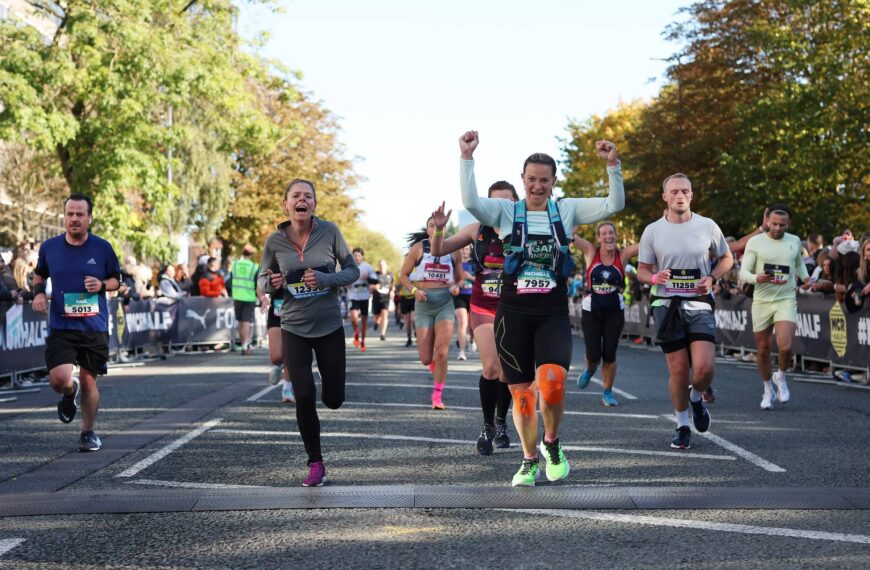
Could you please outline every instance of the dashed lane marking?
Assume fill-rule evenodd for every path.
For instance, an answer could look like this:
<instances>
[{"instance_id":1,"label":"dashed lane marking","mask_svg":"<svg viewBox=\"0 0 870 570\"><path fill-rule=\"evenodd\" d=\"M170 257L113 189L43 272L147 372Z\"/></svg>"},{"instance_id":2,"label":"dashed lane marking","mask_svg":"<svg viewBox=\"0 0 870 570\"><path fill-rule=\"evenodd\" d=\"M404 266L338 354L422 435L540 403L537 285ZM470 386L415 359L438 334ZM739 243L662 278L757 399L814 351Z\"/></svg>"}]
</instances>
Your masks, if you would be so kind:
<instances>
[{"instance_id":1,"label":"dashed lane marking","mask_svg":"<svg viewBox=\"0 0 870 570\"><path fill-rule=\"evenodd\" d=\"M170 454L221 422L223 418L218 418L209 421L197 428L189 432L182 437L172 442L161 449L118 474L114 477L127 478L132 477L161 459Z\"/></svg>"},{"instance_id":2,"label":"dashed lane marking","mask_svg":"<svg viewBox=\"0 0 870 570\"><path fill-rule=\"evenodd\" d=\"M23 538L10 538L8 539L0 539L0 556L2 556L18 546L27 540Z\"/></svg>"},{"instance_id":3,"label":"dashed lane marking","mask_svg":"<svg viewBox=\"0 0 870 570\"><path fill-rule=\"evenodd\" d=\"M516 510L500 509L505 511L529 514L534 514L608 522L682 528L748 534L816 540L821 540L870 544L870 536L851 534L846 534L775 527L766 527L750 525L711 522L698 520L676 519L638 515L633 515L602 513L575 510L549 509L520 509Z\"/></svg>"},{"instance_id":4,"label":"dashed lane marking","mask_svg":"<svg viewBox=\"0 0 870 570\"><path fill-rule=\"evenodd\" d=\"M280 387L281 387L281 383L276 384L268 386L257 392L245 400L248 402L254 402L259 400L263 396Z\"/></svg>"},{"instance_id":5,"label":"dashed lane marking","mask_svg":"<svg viewBox=\"0 0 870 570\"><path fill-rule=\"evenodd\" d=\"M431 384L425 383L414 384L398 383L383 383L361 382L346 382L345 386L376 387L414 388L432 390ZM458 386L447 384L444 389L447 390L463 390L479 392L479 387L475 386ZM600 395L595 392L573 391L566 390L566 394L583 395L597 397Z\"/></svg>"}]
</instances>

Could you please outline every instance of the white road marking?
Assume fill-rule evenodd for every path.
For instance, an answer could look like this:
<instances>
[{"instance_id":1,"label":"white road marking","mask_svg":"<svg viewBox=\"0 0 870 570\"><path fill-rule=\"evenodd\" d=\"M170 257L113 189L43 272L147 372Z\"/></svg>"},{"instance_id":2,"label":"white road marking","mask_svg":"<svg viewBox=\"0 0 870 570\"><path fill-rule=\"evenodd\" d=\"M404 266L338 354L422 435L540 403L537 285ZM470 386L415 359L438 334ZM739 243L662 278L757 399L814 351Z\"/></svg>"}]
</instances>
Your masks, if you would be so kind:
<instances>
[{"instance_id":1,"label":"white road marking","mask_svg":"<svg viewBox=\"0 0 870 570\"><path fill-rule=\"evenodd\" d=\"M282 386L280 382L277 384L268 386L259 391L245 400L248 402L253 402L258 401L261 397Z\"/></svg>"},{"instance_id":2,"label":"white road marking","mask_svg":"<svg viewBox=\"0 0 870 570\"><path fill-rule=\"evenodd\" d=\"M563 450L568 450L636 455L649 455L697 459L736 460L736 458L729 456L712 455L677 452L606 448L587 446L580 446L562 445ZM467 445L474 445L477 441L442 438L433 438L412 436L338 432L322 433L321 437L376 439L391 441L405 441L435 443L443 443ZM298 433L279 431L241 430L237 429L214 429L213 433L219 433L243 435L279 436L290 437L298 437ZM512 446L511 451L521 451L520 446Z\"/></svg>"},{"instance_id":3,"label":"white road marking","mask_svg":"<svg viewBox=\"0 0 870 570\"><path fill-rule=\"evenodd\" d=\"M655 415L635 414L628 414L615 412L611 413L607 412L589 412L565 411L564 415L596 416L626 418L647 419L657 419L660 417ZM392 403L374 402L345 402L344 405L374 406L397 407L426 408L430 408L431 406L424 404ZM471 411L480 412L480 407L468 407L449 405L446 411L455 410ZM508 413L512 413L509 409Z\"/></svg>"},{"instance_id":4,"label":"white road marking","mask_svg":"<svg viewBox=\"0 0 870 570\"><path fill-rule=\"evenodd\" d=\"M638 398L631 394L615 387L611 390L629 400L637 400ZM591 380L595 383L603 387L604 385L603 381L597 378L593 377Z\"/></svg>"},{"instance_id":5,"label":"white road marking","mask_svg":"<svg viewBox=\"0 0 870 570\"><path fill-rule=\"evenodd\" d=\"M670 527L738 533L797 538L815 540L822 540L870 544L870 536L863 535L835 533L784 528L780 527L767 527L728 523L722 523L684 519L676 519L638 515L615 514L584 511L555 509L551 510L543 509L498 509L504 511L555 516L567 518L575 518L599 521Z\"/></svg>"},{"instance_id":6,"label":"white road marking","mask_svg":"<svg viewBox=\"0 0 870 570\"><path fill-rule=\"evenodd\" d=\"M701 433L692 428L693 432L705 438L757 466L767 471L781 473L786 471L786 470L764 459L759 456L732 443L719 436L717 436L710 432ZM672 415L666 414L662 416L676 423L676 419Z\"/></svg>"},{"instance_id":7,"label":"white road marking","mask_svg":"<svg viewBox=\"0 0 870 570\"><path fill-rule=\"evenodd\" d=\"M219 424L223 418L218 418L209 421L176 440L115 476L116 477L132 477L153 464L191 441L206 431Z\"/></svg>"},{"instance_id":8,"label":"white road marking","mask_svg":"<svg viewBox=\"0 0 870 570\"><path fill-rule=\"evenodd\" d=\"M345 386L378 387L415 388L422 389L432 389L431 383L410 384L402 383L383 383L361 382L346 382ZM447 383L444 390L465 390L478 392L480 387L474 386L456 386ZM566 394L571 394L598 397L597 393L581 391L570 391L566 390Z\"/></svg>"},{"instance_id":9,"label":"white road marking","mask_svg":"<svg viewBox=\"0 0 870 570\"><path fill-rule=\"evenodd\" d=\"M144 479L139 479L131 481L127 481L126 484L146 485L167 487L176 488L209 489L250 489L269 488L271 487L248 485L208 483L188 482L180 482Z\"/></svg>"},{"instance_id":10,"label":"white road marking","mask_svg":"<svg viewBox=\"0 0 870 570\"><path fill-rule=\"evenodd\" d=\"M1 556L7 553L27 540L23 538L11 538L9 539L0 539L0 556Z\"/></svg>"}]
</instances>

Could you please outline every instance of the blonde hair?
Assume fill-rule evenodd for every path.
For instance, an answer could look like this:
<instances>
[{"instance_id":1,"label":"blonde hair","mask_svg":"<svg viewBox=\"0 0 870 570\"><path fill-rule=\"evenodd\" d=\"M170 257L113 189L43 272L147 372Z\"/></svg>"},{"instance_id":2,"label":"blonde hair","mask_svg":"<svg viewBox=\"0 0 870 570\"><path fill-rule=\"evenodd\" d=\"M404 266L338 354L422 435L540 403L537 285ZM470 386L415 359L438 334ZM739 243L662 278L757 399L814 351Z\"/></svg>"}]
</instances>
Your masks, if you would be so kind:
<instances>
[{"instance_id":1,"label":"blonde hair","mask_svg":"<svg viewBox=\"0 0 870 570\"><path fill-rule=\"evenodd\" d=\"M663 192L666 192L666 187L667 183L673 179L685 179L689 184L691 190L692 184L688 176L682 173L678 172L671 175L664 179L662 186Z\"/></svg>"},{"instance_id":2,"label":"blonde hair","mask_svg":"<svg viewBox=\"0 0 870 570\"><path fill-rule=\"evenodd\" d=\"M870 261L865 257L864 252L865 247L870 243L870 238L867 238L862 241L858 250L860 257L859 267L857 273L858 279L863 283L867 284L867 281L870 276Z\"/></svg>"}]
</instances>

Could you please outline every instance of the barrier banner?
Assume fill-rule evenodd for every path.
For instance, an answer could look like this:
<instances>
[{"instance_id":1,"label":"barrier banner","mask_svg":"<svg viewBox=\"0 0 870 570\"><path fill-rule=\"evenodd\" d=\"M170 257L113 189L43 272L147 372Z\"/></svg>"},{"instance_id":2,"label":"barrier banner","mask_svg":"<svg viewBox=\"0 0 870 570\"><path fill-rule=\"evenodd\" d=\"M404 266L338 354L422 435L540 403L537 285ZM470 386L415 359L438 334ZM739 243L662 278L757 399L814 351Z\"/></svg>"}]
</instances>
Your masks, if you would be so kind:
<instances>
[{"instance_id":1,"label":"barrier banner","mask_svg":"<svg viewBox=\"0 0 870 570\"><path fill-rule=\"evenodd\" d=\"M191 297L179 301L177 308L176 327L172 340L172 344L214 344L231 342L236 324L232 300L225 298Z\"/></svg>"},{"instance_id":2,"label":"barrier banner","mask_svg":"<svg viewBox=\"0 0 870 570\"><path fill-rule=\"evenodd\" d=\"M2 302L0 306L0 375L6 375L18 370L24 370L37 369L45 366L45 342L49 332L47 317L33 311L29 303L21 304Z\"/></svg>"},{"instance_id":3,"label":"barrier banner","mask_svg":"<svg viewBox=\"0 0 870 570\"><path fill-rule=\"evenodd\" d=\"M123 309L123 321L117 308L112 314L115 326L116 338L120 347L128 349L142 346L167 344L172 341L174 324L178 310L178 302L163 300L147 300L145 301L132 301L126 305L120 305ZM110 340L113 336L110 331Z\"/></svg>"}]
</instances>

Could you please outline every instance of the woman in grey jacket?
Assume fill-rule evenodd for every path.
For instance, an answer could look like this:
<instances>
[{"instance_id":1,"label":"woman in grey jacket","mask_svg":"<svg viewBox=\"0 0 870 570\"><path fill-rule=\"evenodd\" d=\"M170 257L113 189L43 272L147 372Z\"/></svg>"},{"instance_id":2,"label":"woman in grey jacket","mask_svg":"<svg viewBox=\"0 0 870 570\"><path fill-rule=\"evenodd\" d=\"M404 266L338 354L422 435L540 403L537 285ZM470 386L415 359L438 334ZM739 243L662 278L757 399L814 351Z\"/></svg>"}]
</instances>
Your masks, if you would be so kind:
<instances>
[{"instance_id":1,"label":"woman in grey jacket","mask_svg":"<svg viewBox=\"0 0 870 570\"><path fill-rule=\"evenodd\" d=\"M296 413L298 426L308 457L309 472L302 485L307 487L323 485L326 474L320 444L320 424L316 409L316 389L311 371L313 350L316 355L322 382L322 402L329 409L338 409L344 401L346 360L344 334L337 292L339 288L349 285L359 278L359 270L342 234L335 224L316 218L314 214L317 204L314 184L306 180L294 179L286 189L283 205L288 217L266 241L258 278L258 287L269 294L284 290L285 299L281 315L282 343L285 366L291 379L296 398Z\"/></svg>"}]
</instances>

